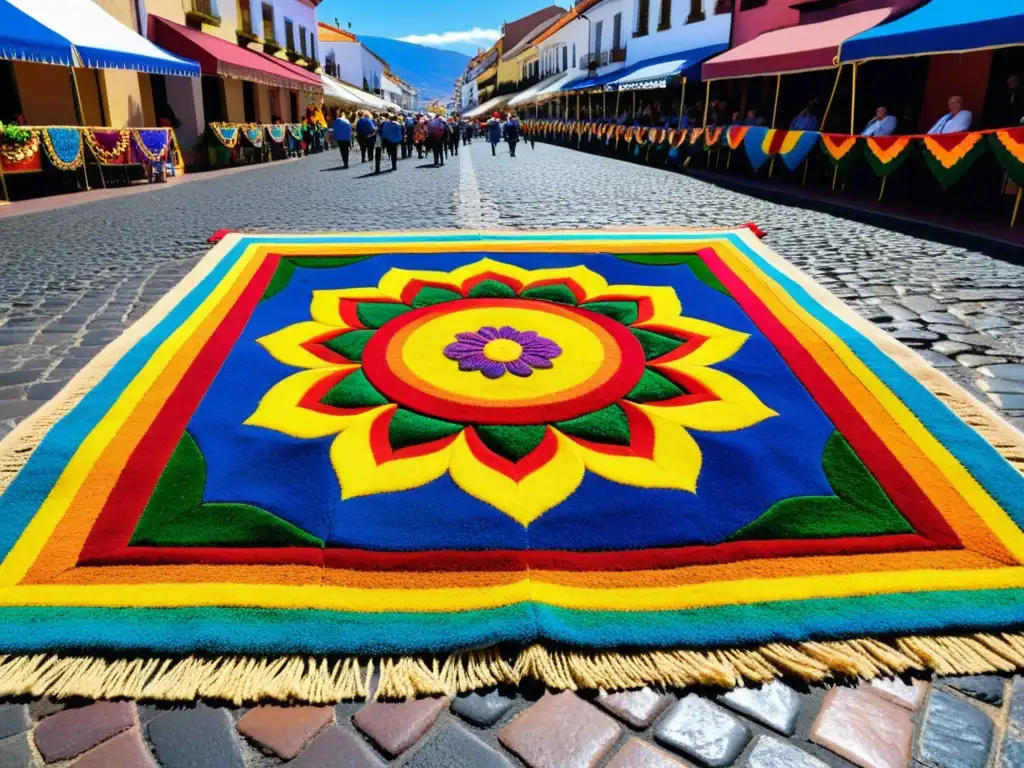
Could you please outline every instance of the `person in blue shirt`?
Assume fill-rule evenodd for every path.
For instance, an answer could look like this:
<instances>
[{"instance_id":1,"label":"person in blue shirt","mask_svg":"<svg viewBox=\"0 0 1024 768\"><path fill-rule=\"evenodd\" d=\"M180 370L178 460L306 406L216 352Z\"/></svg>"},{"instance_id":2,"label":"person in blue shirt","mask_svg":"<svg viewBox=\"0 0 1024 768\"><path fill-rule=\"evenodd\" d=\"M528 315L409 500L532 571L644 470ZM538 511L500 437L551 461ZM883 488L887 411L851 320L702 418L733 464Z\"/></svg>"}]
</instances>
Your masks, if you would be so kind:
<instances>
[{"instance_id":1,"label":"person in blue shirt","mask_svg":"<svg viewBox=\"0 0 1024 768\"><path fill-rule=\"evenodd\" d=\"M352 134L352 125L343 112L338 112L333 122L332 129L335 140L339 148L343 164L343 168L349 168L349 156Z\"/></svg>"},{"instance_id":2,"label":"person in blue shirt","mask_svg":"<svg viewBox=\"0 0 1024 768\"><path fill-rule=\"evenodd\" d=\"M510 157L515 158L516 146L520 137L520 125L516 117L515 113L509 113L508 117L504 125L503 131L505 140L509 147Z\"/></svg>"},{"instance_id":3,"label":"person in blue shirt","mask_svg":"<svg viewBox=\"0 0 1024 768\"><path fill-rule=\"evenodd\" d=\"M397 170L398 148L403 142L403 129L394 112L389 112L386 117L381 123L379 131L380 139L380 144L375 151L375 173L380 173L382 154L386 152L390 160L393 172Z\"/></svg>"},{"instance_id":4,"label":"person in blue shirt","mask_svg":"<svg viewBox=\"0 0 1024 768\"><path fill-rule=\"evenodd\" d=\"M811 131L816 131L818 128L818 119L815 113L817 108L817 99L811 99L806 106L791 122L789 126L790 130Z\"/></svg>"},{"instance_id":5,"label":"person in blue shirt","mask_svg":"<svg viewBox=\"0 0 1024 768\"><path fill-rule=\"evenodd\" d=\"M969 131L973 117L970 111L963 109L963 99L959 96L953 96L948 101L949 112L937 121L927 133L932 134L942 134Z\"/></svg>"},{"instance_id":6,"label":"person in blue shirt","mask_svg":"<svg viewBox=\"0 0 1024 768\"><path fill-rule=\"evenodd\" d=\"M377 127L369 111L363 111L359 119L356 124L356 135L360 146L361 154L361 161L365 163L368 159L372 161L377 132Z\"/></svg>"},{"instance_id":7,"label":"person in blue shirt","mask_svg":"<svg viewBox=\"0 0 1024 768\"><path fill-rule=\"evenodd\" d=\"M742 124L749 126L763 126L765 121L763 117L757 115L756 109L749 109Z\"/></svg>"},{"instance_id":8,"label":"person in blue shirt","mask_svg":"<svg viewBox=\"0 0 1024 768\"><path fill-rule=\"evenodd\" d=\"M895 132L897 125L897 121L894 116L889 115L885 106L879 106L876 110L875 116L871 119L862 132L861 136L874 136L879 137L890 136Z\"/></svg>"},{"instance_id":9,"label":"person in blue shirt","mask_svg":"<svg viewBox=\"0 0 1024 768\"><path fill-rule=\"evenodd\" d=\"M487 124L487 132L488 140L491 145L492 151L492 156L496 155L496 147L502 139L503 129L499 113L495 112Z\"/></svg>"}]
</instances>

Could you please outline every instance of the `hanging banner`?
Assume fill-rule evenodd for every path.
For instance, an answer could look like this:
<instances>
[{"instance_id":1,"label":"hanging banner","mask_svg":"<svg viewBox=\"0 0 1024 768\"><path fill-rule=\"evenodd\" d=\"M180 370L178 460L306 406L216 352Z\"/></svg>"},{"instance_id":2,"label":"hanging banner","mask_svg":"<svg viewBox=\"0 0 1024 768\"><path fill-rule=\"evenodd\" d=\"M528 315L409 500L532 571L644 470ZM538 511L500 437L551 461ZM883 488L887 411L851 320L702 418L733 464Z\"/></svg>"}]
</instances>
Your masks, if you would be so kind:
<instances>
[{"instance_id":1,"label":"hanging banner","mask_svg":"<svg viewBox=\"0 0 1024 768\"><path fill-rule=\"evenodd\" d=\"M85 141L98 163L108 165L128 164L128 158L131 135L130 129L86 128L82 129Z\"/></svg>"},{"instance_id":2,"label":"hanging banner","mask_svg":"<svg viewBox=\"0 0 1024 768\"><path fill-rule=\"evenodd\" d=\"M170 141L170 130L166 128L156 128L154 129L131 129L132 137L134 141L134 153L139 161L145 160L151 163L158 163L166 158Z\"/></svg>"},{"instance_id":3,"label":"hanging banner","mask_svg":"<svg viewBox=\"0 0 1024 768\"><path fill-rule=\"evenodd\" d=\"M780 157L790 171L796 170L805 160L818 142L820 134L815 131L781 130L769 130L769 136L765 137L766 151L771 155L776 155Z\"/></svg>"},{"instance_id":4,"label":"hanging banner","mask_svg":"<svg viewBox=\"0 0 1024 768\"><path fill-rule=\"evenodd\" d=\"M226 149L233 149L237 144L240 133L239 125L214 122L209 124L209 128L213 134Z\"/></svg>"},{"instance_id":5,"label":"hanging banner","mask_svg":"<svg viewBox=\"0 0 1024 768\"><path fill-rule=\"evenodd\" d=\"M84 146L79 127L44 127L41 132L45 151L48 160L53 167L62 171L74 171L81 167L84 161Z\"/></svg>"},{"instance_id":6,"label":"hanging banner","mask_svg":"<svg viewBox=\"0 0 1024 768\"><path fill-rule=\"evenodd\" d=\"M947 189L961 179L966 172L983 152L986 144L981 133L963 132L923 136L921 141L926 163L943 188Z\"/></svg>"},{"instance_id":7,"label":"hanging banner","mask_svg":"<svg viewBox=\"0 0 1024 768\"><path fill-rule=\"evenodd\" d=\"M746 135L750 126L731 126L726 129L725 141L730 150L736 150L743 146L745 142Z\"/></svg>"},{"instance_id":8,"label":"hanging banner","mask_svg":"<svg viewBox=\"0 0 1024 768\"><path fill-rule=\"evenodd\" d=\"M768 160L770 156L767 150L767 141L770 129L760 126L748 126L743 143L744 148L751 165L755 171L759 170Z\"/></svg>"},{"instance_id":9,"label":"hanging banner","mask_svg":"<svg viewBox=\"0 0 1024 768\"><path fill-rule=\"evenodd\" d=\"M282 124L266 125L267 134L272 141L277 144L282 144L286 137L287 127Z\"/></svg>"},{"instance_id":10,"label":"hanging banner","mask_svg":"<svg viewBox=\"0 0 1024 768\"><path fill-rule=\"evenodd\" d=\"M705 130L704 137L705 147L709 149L716 146L720 143L724 129L720 126L715 127L710 127Z\"/></svg>"},{"instance_id":11,"label":"hanging banner","mask_svg":"<svg viewBox=\"0 0 1024 768\"><path fill-rule=\"evenodd\" d=\"M0 165L5 173L9 174L38 172L42 170L42 160L41 143L39 131L28 129L29 136L27 140L20 144L6 144L0 145Z\"/></svg>"},{"instance_id":12,"label":"hanging banner","mask_svg":"<svg viewBox=\"0 0 1024 768\"><path fill-rule=\"evenodd\" d=\"M987 136L988 142L1002 168L1016 185L1024 187L1024 126L993 131Z\"/></svg>"},{"instance_id":13,"label":"hanging banner","mask_svg":"<svg viewBox=\"0 0 1024 768\"><path fill-rule=\"evenodd\" d=\"M242 127L243 136L250 145L254 148L262 148L263 144L263 137L264 133L262 125L258 124L248 124Z\"/></svg>"},{"instance_id":14,"label":"hanging banner","mask_svg":"<svg viewBox=\"0 0 1024 768\"><path fill-rule=\"evenodd\" d=\"M906 160L913 148L913 142L912 137L900 136L890 136L886 137L867 137L862 139L864 146L864 154L878 177L885 178L899 167Z\"/></svg>"},{"instance_id":15,"label":"hanging banner","mask_svg":"<svg viewBox=\"0 0 1024 768\"><path fill-rule=\"evenodd\" d=\"M688 139L690 145L694 145L700 140L704 133L704 128L692 128L689 132Z\"/></svg>"},{"instance_id":16,"label":"hanging banner","mask_svg":"<svg viewBox=\"0 0 1024 768\"><path fill-rule=\"evenodd\" d=\"M841 134L824 134L820 134L822 151L833 167L837 169L839 173L846 173L862 149L862 143L857 136Z\"/></svg>"}]
</instances>

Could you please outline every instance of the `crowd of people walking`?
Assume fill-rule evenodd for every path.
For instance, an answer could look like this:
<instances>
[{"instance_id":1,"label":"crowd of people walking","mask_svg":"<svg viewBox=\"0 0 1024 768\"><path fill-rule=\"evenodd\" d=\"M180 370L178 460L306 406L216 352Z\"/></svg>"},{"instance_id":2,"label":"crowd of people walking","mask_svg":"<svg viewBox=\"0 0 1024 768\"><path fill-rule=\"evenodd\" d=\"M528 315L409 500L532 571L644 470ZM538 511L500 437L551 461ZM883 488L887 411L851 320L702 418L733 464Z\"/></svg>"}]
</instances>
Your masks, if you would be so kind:
<instances>
[{"instance_id":1,"label":"crowd of people walking","mask_svg":"<svg viewBox=\"0 0 1024 768\"><path fill-rule=\"evenodd\" d=\"M497 155L497 148L503 141L508 144L510 158L516 158L516 146L523 136L522 128L515 111L504 114L495 112L486 122L459 117L428 113L409 114L394 110L374 114L365 110L351 116L342 110L331 108L331 136L340 153L344 169L348 168L354 141L358 145L361 163L372 162L375 173L381 173L382 161L390 162L392 172L397 170L399 158L411 158L415 152L418 159L432 159L434 168L443 166L446 158L458 156L460 144L467 147L475 137L484 137L491 147L492 155Z\"/></svg>"}]
</instances>

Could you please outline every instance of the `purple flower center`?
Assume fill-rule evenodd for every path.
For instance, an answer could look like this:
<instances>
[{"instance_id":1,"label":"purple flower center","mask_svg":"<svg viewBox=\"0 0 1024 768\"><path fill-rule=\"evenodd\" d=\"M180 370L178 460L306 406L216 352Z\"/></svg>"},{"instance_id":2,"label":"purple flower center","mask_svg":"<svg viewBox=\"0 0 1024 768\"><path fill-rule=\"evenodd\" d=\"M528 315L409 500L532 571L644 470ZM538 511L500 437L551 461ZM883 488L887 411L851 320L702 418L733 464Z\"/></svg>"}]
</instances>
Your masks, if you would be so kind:
<instances>
[{"instance_id":1,"label":"purple flower center","mask_svg":"<svg viewBox=\"0 0 1024 768\"><path fill-rule=\"evenodd\" d=\"M509 326L498 328L487 326L476 331L455 334L457 341L446 346L442 353L448 358L458 362L460 371L481 371L486 378L497 379L507 372L520 377L530 376L536 368L552 368L552 359L560 355L562 350L555 342L539 335L535 330L519 331Z\"/></svg>"}]
</instances>

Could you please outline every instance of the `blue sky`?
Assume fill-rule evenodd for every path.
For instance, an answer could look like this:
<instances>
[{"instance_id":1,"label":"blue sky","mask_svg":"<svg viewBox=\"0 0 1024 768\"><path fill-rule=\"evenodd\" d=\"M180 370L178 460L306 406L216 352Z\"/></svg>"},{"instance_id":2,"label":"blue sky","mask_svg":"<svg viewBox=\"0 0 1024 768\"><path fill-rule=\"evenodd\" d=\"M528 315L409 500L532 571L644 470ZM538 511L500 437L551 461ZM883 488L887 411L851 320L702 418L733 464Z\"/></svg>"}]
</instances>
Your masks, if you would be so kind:
<instances>
[{"instance_id":1,"label":"blue sky","mask_svg":"<svg viewBox=\"0 0 1024 768\"><path fill-rule=\"evenodd\" d=\"M472 2L468 0L391 0L385 3L377 2L362 3L351 0L323 0L317 11L318 20L333 25L336 18L344 30L351 21L351 31L360 34L406 39L411 42L474 54L478 47L489 47L499 36L502 23L527 15L547 5L543 0L503 0L499 2ZM566 0L558 4L566 7L570 2Z\"/></svg>"}]
</instances>

